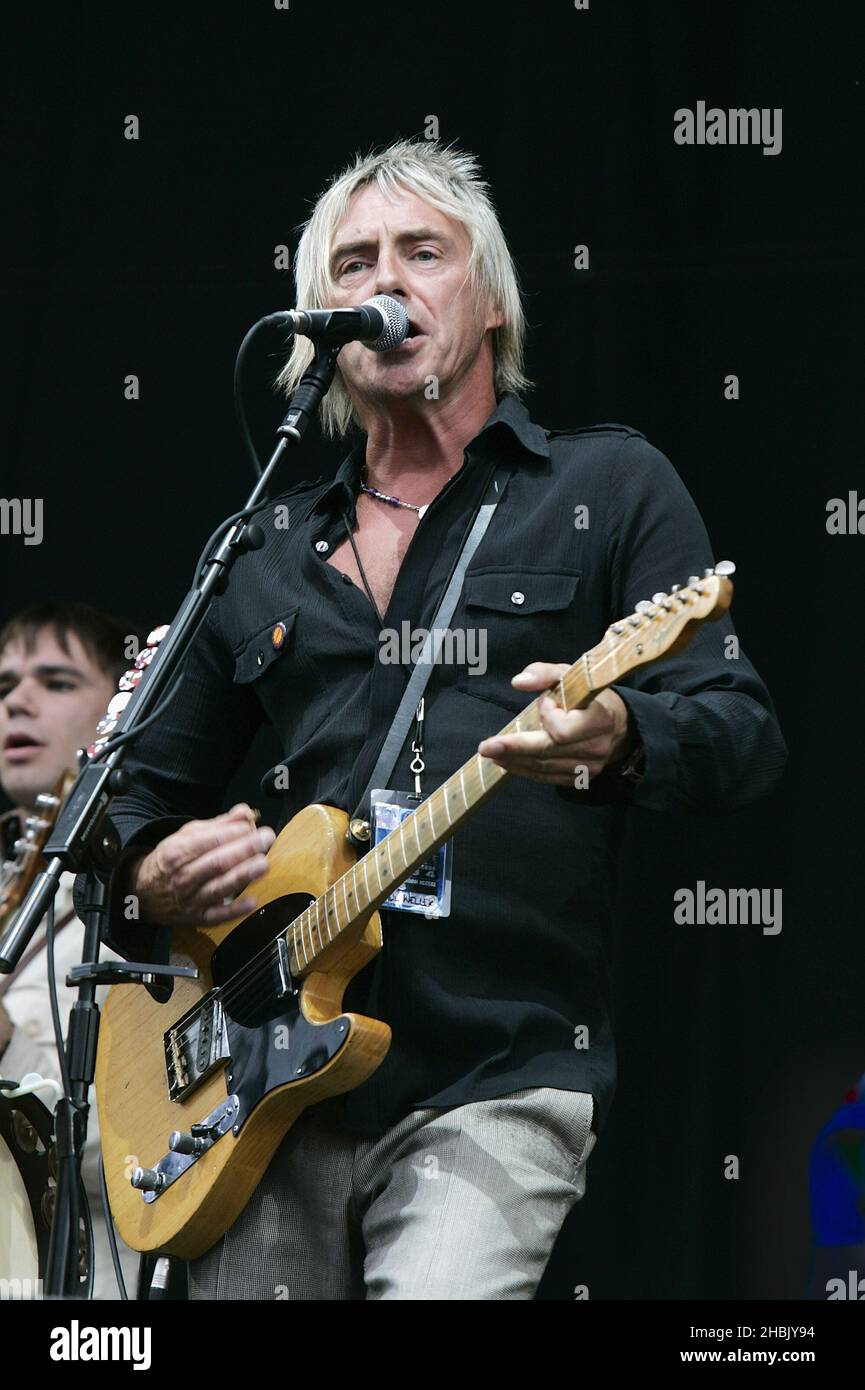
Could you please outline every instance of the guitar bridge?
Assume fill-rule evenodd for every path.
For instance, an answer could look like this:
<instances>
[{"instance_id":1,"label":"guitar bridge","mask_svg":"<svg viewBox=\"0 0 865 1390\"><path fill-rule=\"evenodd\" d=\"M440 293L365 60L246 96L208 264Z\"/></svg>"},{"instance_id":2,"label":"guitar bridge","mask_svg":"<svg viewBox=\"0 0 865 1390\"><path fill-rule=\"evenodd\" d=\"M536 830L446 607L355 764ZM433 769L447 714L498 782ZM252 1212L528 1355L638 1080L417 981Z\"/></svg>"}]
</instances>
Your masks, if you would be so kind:
<instances>
[{"instance_id":1,"label":"guitar bridge","mask_svg":"<svg viewBox=\"0 0 865 1390\"><path fill-rule=\"evenodd\" d=\"M169 1099L175 1101L189 1094L218 1067L230 1060L230 1055L225 1017L219 989L214 989L168 1030L163 1038Z\"/></svg>"}]
</instances>

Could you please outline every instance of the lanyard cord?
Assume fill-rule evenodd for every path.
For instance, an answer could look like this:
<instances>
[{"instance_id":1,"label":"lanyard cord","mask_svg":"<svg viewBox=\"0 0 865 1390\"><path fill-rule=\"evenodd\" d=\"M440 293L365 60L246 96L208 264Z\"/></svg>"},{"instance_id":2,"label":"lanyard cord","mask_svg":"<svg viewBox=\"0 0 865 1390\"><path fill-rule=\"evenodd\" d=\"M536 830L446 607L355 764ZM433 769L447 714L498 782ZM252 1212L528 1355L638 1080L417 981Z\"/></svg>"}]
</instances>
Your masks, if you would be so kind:
<instances>
[{"instance_id":1,"label":"lanyard cord","mask_svg":"<svg viewBox=\"0 0 865 1390\"><path fill-rule=\"evenodd\" d=\"M420 774L424 769L423 748L424 700L422 696L416 714L416 726L412 749L415 756L412 761L411 769L415 776L415 795L422 796ZM493 462L481 494L481 502L470 518L464 531L461 543L457 550L441 592L442 595L446 594L484 499L488 494L497 467ZM351 545L365 590L380 624L380 628L384 628L384 620L370 587L354 537L350 520L344 507L341 513L346 532Z\"/></svg>"},{"instance_id":2,"label":"lanyard cord","mask_svg":"<svg viewBox=\"0 0 865 1390\"><path fill-rule=\"evenodd\" d=\"M369 584L353 534L351 524L345 509L342 509L342 516L345 526L347 535L352 547L356 561L366 592L378 619L380 628L384 628L384 618L379 609Z\"/></svg>"}]
</instances>

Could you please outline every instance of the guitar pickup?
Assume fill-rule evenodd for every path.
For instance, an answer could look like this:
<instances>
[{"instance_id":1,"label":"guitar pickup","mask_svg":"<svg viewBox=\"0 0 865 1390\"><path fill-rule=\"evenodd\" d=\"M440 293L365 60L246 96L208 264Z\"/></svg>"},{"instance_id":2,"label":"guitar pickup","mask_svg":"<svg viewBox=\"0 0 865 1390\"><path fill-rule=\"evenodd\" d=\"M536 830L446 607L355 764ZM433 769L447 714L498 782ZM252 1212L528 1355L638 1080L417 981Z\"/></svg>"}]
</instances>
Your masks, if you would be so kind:
<instances>
[{"instance_id":1,"label":"guitar pickup","mask_svg":"<svg viewBox=\"0 0 865 1390\"><path fill-rule=\"evenodd\" d=\"M163 1038L169 1098L174 1101L189 1093L219 1066L230 1060L226 1021L219 989L214 989L165 1033Z\"/></svg>"}]
</instances>

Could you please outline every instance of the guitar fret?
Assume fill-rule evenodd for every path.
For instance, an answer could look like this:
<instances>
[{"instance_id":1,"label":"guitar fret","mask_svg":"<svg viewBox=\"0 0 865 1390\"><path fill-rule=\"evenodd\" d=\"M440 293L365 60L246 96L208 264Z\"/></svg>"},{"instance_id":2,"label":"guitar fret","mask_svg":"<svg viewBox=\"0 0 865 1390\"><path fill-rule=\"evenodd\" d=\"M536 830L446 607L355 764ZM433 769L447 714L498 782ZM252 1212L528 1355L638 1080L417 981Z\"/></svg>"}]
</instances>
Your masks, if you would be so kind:
<instances>
[{"instance_id":1,"label":"guitar fret","mask_svg":"<svg viewBox=\"0 0 865 1390\"><path fill-rule=\"evenodd\" d=\"M466 809L468 809L468 800L465 788L464 777L464 771L462 767L460 770L460 783L463 799Z\"/></svg>"},{"instance_id":2,"label":"guitar fret","mask_svg":"<svg viewBox=\"0 0 865 1390\"><path fill-rule=\"evenodd\" d=\"M360 896L357 878L357 864L355 863L351 869L356 906L360 910Z\"/></svg>"},{"instance_id":3,"label":"guitar fret","mask_svg":"<svg viewBox=\"0 0 865 1390\"><path fill-rule=\"evenodd\" d=\"M476 754L475 758L478 764L479 774L482 790L485 790L484 771L484 760L480 754Z\"/></svg>"},{"instance_id":4,"label":"guitar fret","mask_svg":"<svg viewBox=\"0 0 865 1390\"><path fill-rule=\"evenodd\" d=\"M373 896L369 888L367 868L367 860L368 856L364 856L362 861L367 897L367 903L371 902Z\"/></svg>"},{"instance_id":5,"label":"guitar fret","mask_svg":"<svg viewBox=\"0 0 865 1390\"><path fill-rule=\"evenodd\" d=\"M452 820L448 803L447 784L446 784L443 790L444 796L444 806L449 828L452 824Z\"/></svg>"},{"instance_id":6,"label":"guitar fret","mask_svg":"<svg viewBox=\"0 0 865 1390\"><path fill-rule=\"evenodd\" d=\"M391 855L390 842L390 834L384 839L384 844L387 854L388 862L390 871L391 879L395 878L395 872L393 867L393 863Z\"/></svg>"},{"instance_id":7,"label":"guitar fret","mask_svg":"<svg viewBox=\"0 0 865 1390\"><path fill-rule=\"evenodd\" d=\"M346 912L346 919L349 920L350 916L350 912L347 895L346 886L346 877L344 874L341 879Z\"/></svg>"},{"instance_id":8,"label":"guitar fret","mask_svg":"<svg viewBox=\"0 0 865 1390\"><path fill-rule=\"evenodd\" d=\"M426 803L428 808L431 832L432 836L432 841L434 841L436 837L436 833L434 824L432 806L432 797Z\"/></svg>"},{"instance_id":9,"label":"guitar fret","mask_svg":"<svg viewBox=\"0 0 865 1390\"><path fill-rule=\"evenodd\" d=\"M419 838L419 811L415 811L411 816L412 821L419 853L424 853Z\"/></svg>"},{"instance_id":10,"label":"guitar fret","mask_svg":"<svg viewBox=\"0 0 865 1390\"><path fill-rule=\"evenodd\" d=\"M404 867L408 862L408 855L405 844L403 828L403 822L401 821L399 825L399 831L403 861Z\"/></svg>"}]
</instances>

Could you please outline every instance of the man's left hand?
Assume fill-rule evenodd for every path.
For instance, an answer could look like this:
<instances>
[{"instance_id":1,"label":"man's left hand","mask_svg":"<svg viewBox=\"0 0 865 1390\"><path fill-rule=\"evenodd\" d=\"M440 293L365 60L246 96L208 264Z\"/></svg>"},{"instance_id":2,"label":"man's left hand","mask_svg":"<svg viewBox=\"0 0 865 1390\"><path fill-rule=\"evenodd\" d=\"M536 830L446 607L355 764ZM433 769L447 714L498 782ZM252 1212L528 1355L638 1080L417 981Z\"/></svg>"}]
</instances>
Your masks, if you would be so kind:
<instances>
[{"instance_id":1,"label":"man's left hand","mask_svg":"<svg viewBox=\"0 0 865 1390\"><path fill-rule=\"evenodd\" d=\"M562 711L547 694L538 701L542 730L489 738L480 743L478 752L508 771L544 783L573 787L579 768L585 768L589 781L606 767L623 762L633 746L635 736L628 706L615 691L603 689L585 710ZM571 663L532 662L511 681L521 691L545 690L556 682L569 668Z\"/></svg>"}]
</instances>

